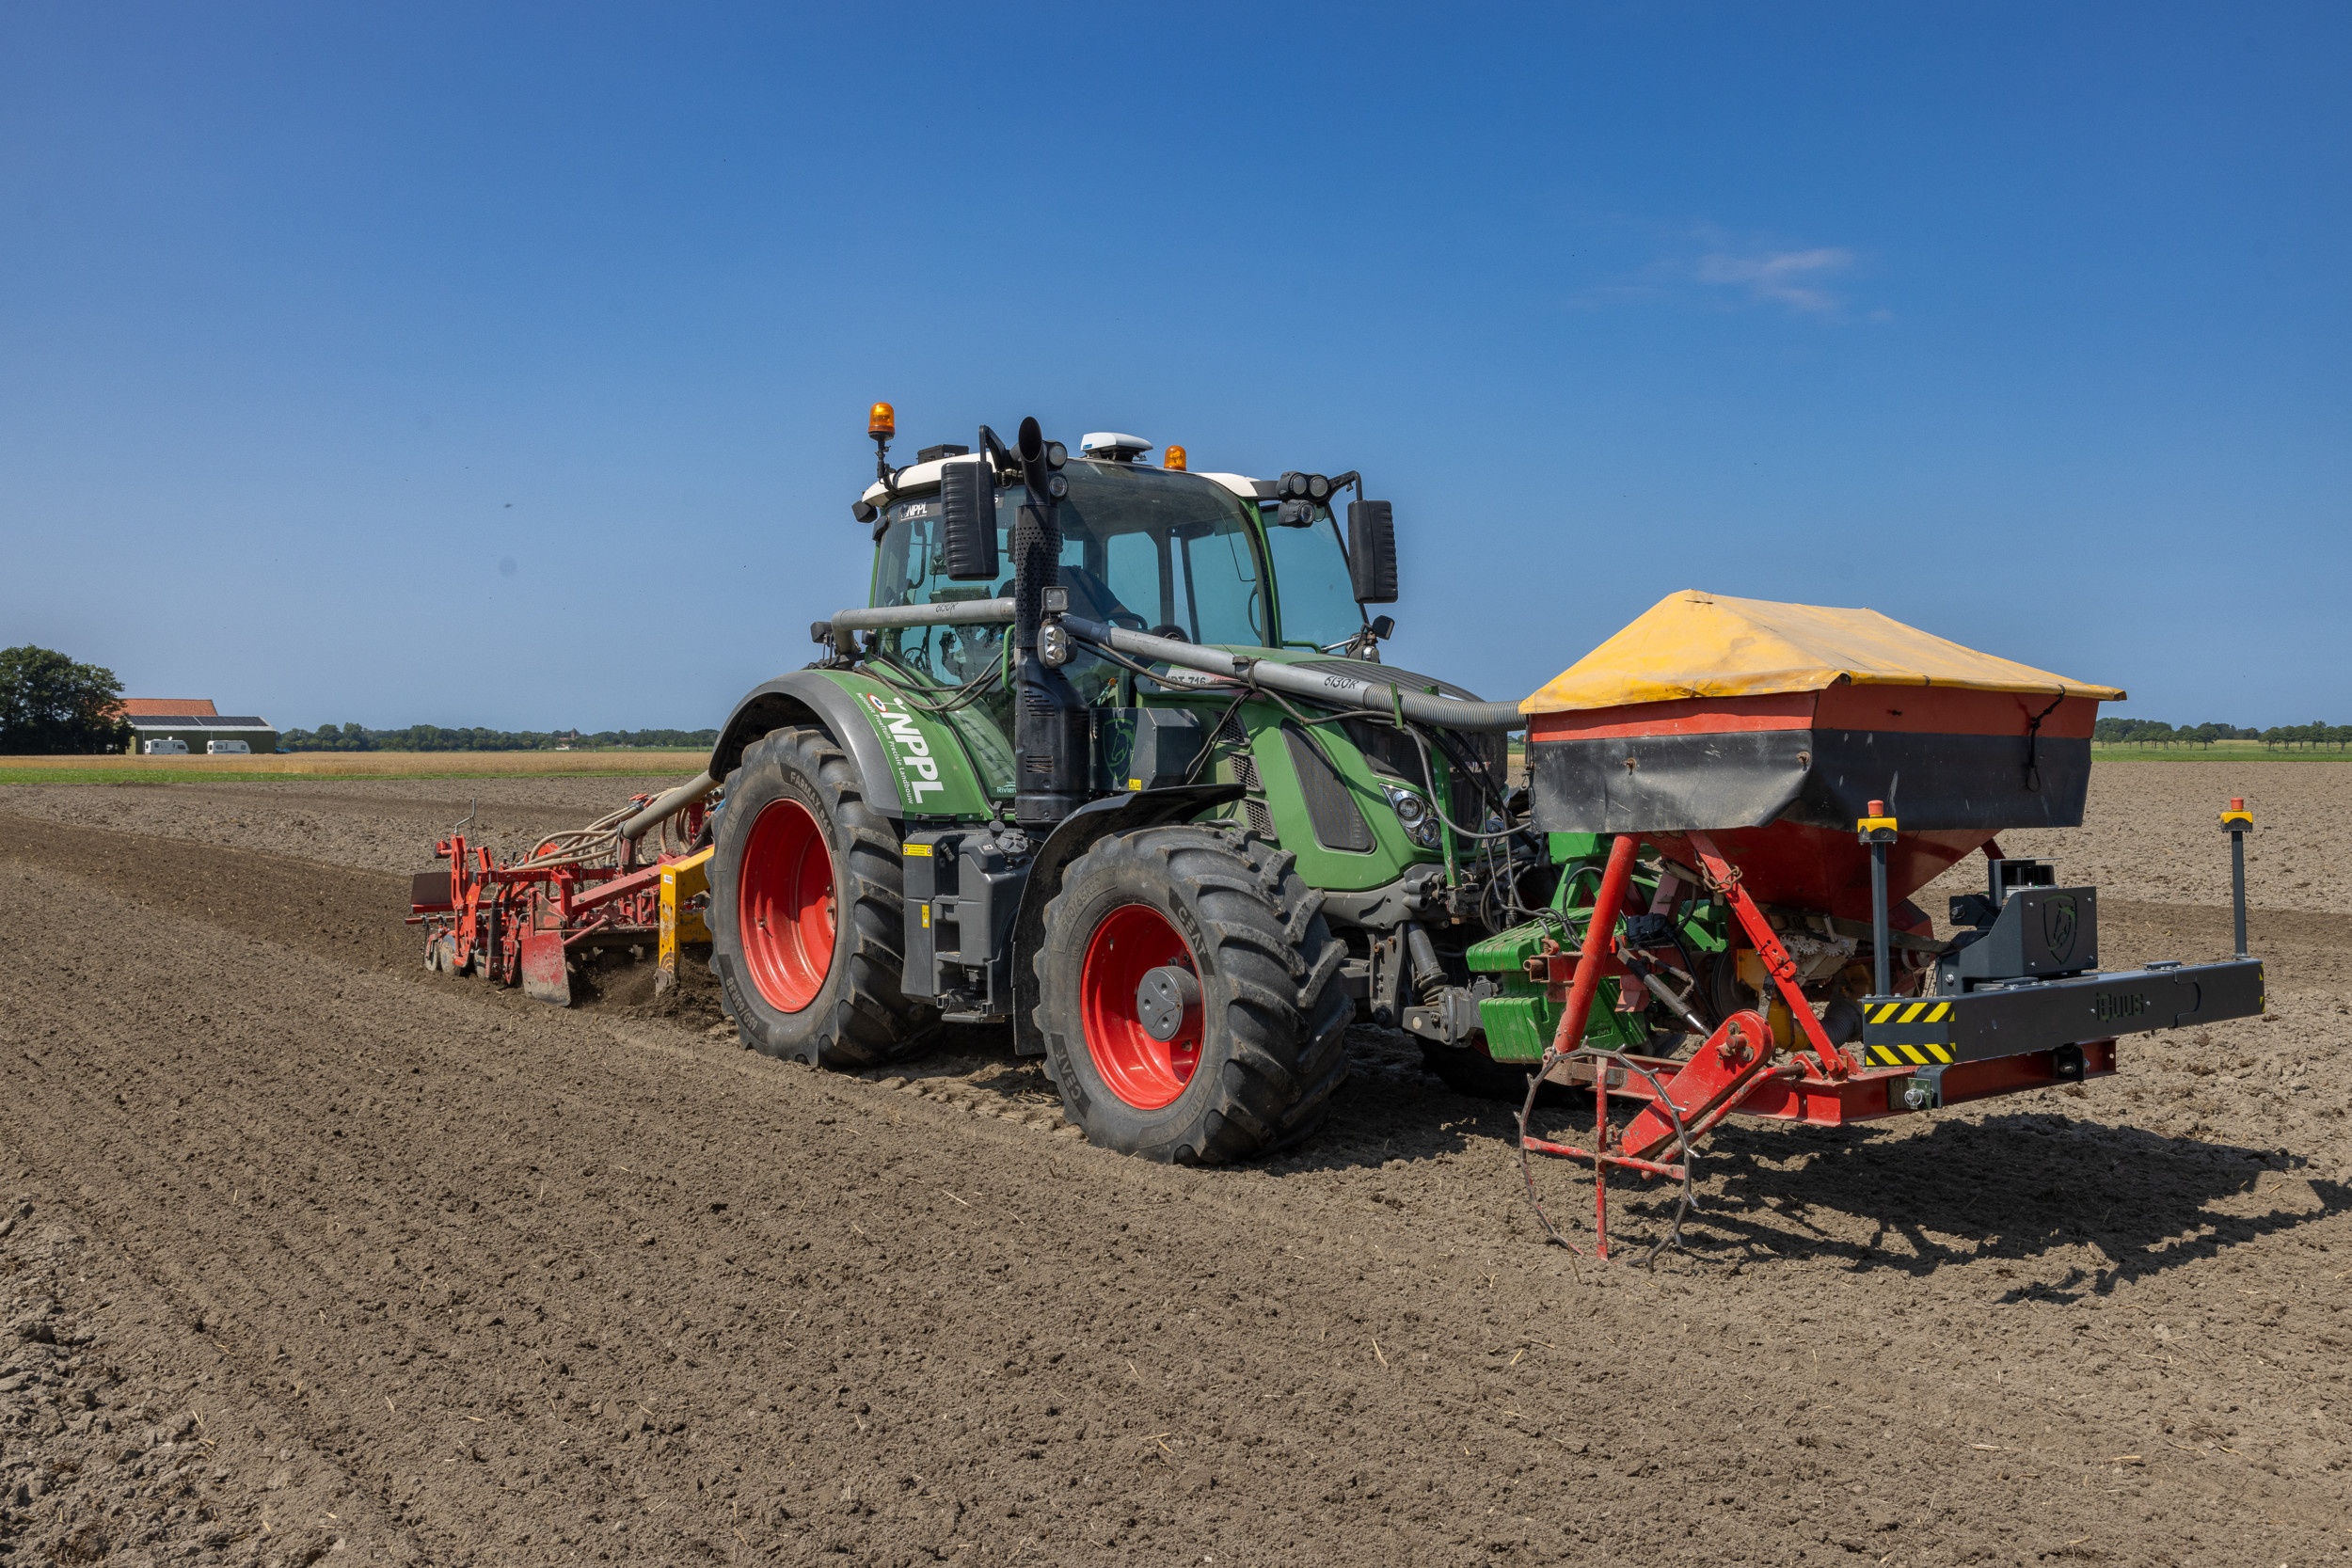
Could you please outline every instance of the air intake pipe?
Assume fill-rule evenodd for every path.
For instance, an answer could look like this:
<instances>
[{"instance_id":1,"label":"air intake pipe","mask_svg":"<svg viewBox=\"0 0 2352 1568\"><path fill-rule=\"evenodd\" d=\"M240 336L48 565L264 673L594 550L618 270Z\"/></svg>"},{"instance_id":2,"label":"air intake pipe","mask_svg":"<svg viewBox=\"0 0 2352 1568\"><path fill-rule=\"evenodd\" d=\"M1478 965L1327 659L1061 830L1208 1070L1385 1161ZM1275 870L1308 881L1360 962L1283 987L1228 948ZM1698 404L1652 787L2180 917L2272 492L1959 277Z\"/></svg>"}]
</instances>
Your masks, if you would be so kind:
<instances>
[{"instance_id":1,"label":"air intake pipe","mask_svg":"<svg viewBox=\"0 0 2352 1568\"><path fill-rule=\"evenodd\" d=\"M707 772L653 799L639 812L620 824L616 831L624 838L633 843L648 831L692 803L705 798L718 787L719 782Z\"/></svg>"}]
</instances>

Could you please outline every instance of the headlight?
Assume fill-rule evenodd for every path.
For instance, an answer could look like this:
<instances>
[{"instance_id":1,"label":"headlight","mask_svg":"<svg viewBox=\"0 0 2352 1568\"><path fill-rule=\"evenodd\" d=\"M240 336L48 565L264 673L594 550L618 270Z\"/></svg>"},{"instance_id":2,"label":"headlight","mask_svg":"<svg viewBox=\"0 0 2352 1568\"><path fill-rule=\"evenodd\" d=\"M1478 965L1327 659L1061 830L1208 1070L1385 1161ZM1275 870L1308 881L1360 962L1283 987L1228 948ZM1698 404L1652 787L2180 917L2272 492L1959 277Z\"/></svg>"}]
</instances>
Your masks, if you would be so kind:
<instances>
[{"instance_id":1,"label":"headlight","mask_svg":"<svg viewBox=\"0 0 2352 1568\"><path fill-rule=\"evenodd\" d=\"M1426 800L1416 792L1397 785L1384 784L1383 788L1409 839L1421 847L1436 847L1439 842L1439 826Z\"/></svg>"}]
</instances>

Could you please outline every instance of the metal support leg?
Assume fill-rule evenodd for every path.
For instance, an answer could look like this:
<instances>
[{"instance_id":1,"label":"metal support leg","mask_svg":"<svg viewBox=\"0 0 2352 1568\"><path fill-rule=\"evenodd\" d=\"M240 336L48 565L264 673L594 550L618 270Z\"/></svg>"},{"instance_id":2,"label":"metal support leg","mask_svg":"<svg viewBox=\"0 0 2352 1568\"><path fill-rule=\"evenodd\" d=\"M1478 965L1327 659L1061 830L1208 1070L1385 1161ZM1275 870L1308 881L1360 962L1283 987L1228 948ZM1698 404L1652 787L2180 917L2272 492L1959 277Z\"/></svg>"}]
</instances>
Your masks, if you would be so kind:
<instances>
[{"instance_id":1,"label":"metal support leg","mask_svg":"<svg viewBox=\"0 0 2352 1568\"><path fill-rule=\"evenodd\" d=\"M2244 841L2242 832L2233 832L2231 835L2233 847L2233 881L2235 957L2241 960L2249 957Z\"/></svg>"},{"instance_id":2,"label":"metal support leg","mask_svg":"<svg viewBox=\"0 0 2352 1568\"><path fill-rule=\"evenodd\" d=\"M1874 997L1884 997L1891 994L1889 918L1886 863L1888 847L1898 840L1899 824L1882 800L1869 800L1867 816L1857 822L1858 838L1869 847L1871 862L1872 929L1874 967Z\"/></svg>"},{"instance_id":3,"label":"metal support leg","mask_svg":"<svg viewBox=\"0 0 2352 1568\"><path fill-rule=\"evenodd\" d=\"M1886 862L1887 845L1874 841L1870 846L1871 859L1872 928L1874 965L1874 996L1890 995L1890 951Z\"/></svg>"},{"instance_id":4,"label":"metal support leg","mask_svg":"<svg viewBox=\"0 0 2352 1568\"><path fill-rule=\"evenodd\" d=\"M2232 798L2228 810L2221 814L2221 823L2231 837L2233 860L2233 889L2235 957L2240 959L2249 958L2246 897L2244 834L2254 827L2252 816L2246 809L2243 798Z\"/></svg>"}]
</instances>

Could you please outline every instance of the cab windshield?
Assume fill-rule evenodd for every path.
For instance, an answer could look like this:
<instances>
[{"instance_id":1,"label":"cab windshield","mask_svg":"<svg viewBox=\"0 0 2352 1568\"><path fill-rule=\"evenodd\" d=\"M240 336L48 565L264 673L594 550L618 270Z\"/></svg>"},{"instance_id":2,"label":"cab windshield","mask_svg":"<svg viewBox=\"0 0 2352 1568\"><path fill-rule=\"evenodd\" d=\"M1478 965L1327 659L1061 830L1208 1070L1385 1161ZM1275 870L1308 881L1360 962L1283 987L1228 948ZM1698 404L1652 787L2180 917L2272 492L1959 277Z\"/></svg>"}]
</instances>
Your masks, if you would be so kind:
<instances>
[{"instance_id":1,"label":"cab windshield","mask_svg":"<svg viewBox=\"0 0 2352 1568\"><path fill-rule=\"evenodd\" d=\"M1281 526L1272 506L1262 512L1279 602L1279 619L1284 647L1328 648L1357 636L1364 624L1363 613L1355 598L1346 555L1335 520L1328 509L1319 509L1311 524L1301 527Z\"/></svg>"},{"instance_id":2,"label":"cab windshield","mask_svg":"<svg viewBox=\"0 0 2352 1568\"><path fill-rule=\"evenodd\" d=\"M1247 503L1214 481L1151 467L1073 460L1063 471L1070 490L1057 510L1063 539L1059 574L1073 614L1130 629L1202 643L1257 647L1271 646L1270 612ZM936 494L892 505L878 554L873 603L885 606L1006 597L1011 595L1010 530L1026 491L1017 484L996 493L1001 580L993 584L953 581L946 576L941 508ZM931 626L886 631L885 645L901 663L942 683L960 684L980 674L1002 657L1002 626ZM1106 680L1111 669L1080 647L1079 657L1064 671L1086 690ZM1353 625L1325 641L1350 634Z\"/></svg>"}]
</instances>

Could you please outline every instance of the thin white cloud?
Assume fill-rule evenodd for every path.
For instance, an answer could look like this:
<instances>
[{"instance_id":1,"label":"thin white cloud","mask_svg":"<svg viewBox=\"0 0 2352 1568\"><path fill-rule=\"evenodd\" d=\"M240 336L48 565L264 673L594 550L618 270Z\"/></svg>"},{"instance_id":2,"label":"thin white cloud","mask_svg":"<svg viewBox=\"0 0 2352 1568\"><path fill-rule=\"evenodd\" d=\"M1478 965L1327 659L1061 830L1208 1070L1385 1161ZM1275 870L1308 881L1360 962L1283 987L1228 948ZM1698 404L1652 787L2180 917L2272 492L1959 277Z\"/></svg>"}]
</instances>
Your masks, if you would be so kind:
<instances>
[{"instance_id":1,"label":"thin white cloud","mask_svg":"<svg viewBox=\"0 0 2352 1568\"><path fill-rule=\"evenodd\" d=\"M1864 254L1837 245L1782 249L1761 235L1732 235L1717 226L1703 223L1677 230L1646 225L1636 219L1606 215L1586 219L1594 228L1633 237L1645 230L1655 259L1629 272L1589 282L1569 298L1570 307L1594 309L1640 305L1675 305L1724 311L1769 309L1826 324L1862 320L1880 324L1892 319L1888 310L1866 308L1851 300L1851 284L1869 270Z\"/></svg>"},{"instance_id":2,"label":"thin white cloud","mask_svg":"<svg viewBox=\"0 0 2352 1568\"><path fill-rule=\"evenodd\" d=\"M1692 265L1691 276L1699 283L1742 292L1755 302L1779 305L1794 312L1820 315L1840 314L1843 301L1825 285L1829 279L1850 269L1857 260L1853 252L1840 247L1819 247L1810 249L1741 256L1720 251L1702 256Z\"/></svg>"}]
</instances>

